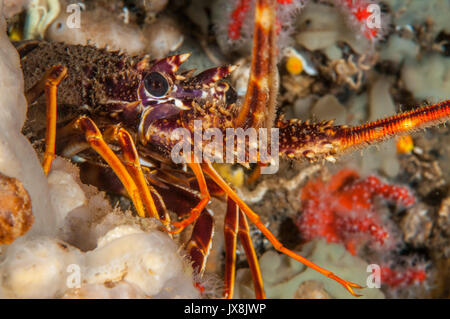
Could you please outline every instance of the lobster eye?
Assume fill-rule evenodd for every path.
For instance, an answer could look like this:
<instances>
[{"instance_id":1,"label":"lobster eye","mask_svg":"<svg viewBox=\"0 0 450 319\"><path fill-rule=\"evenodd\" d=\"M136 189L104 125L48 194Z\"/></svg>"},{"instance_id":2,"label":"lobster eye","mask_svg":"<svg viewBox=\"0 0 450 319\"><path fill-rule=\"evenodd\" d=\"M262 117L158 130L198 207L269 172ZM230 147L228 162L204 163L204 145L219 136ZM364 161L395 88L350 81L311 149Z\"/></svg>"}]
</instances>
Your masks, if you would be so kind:
<instances>
[{"instance_id":1,"label":"lobster eye","mask_svg":"<svg viewBox=\"0 0 450 319\"><path fill-rule=\"evenodd\" d=\"M161 73L157 72L152 72L145 76L144 81L144 85L147 92L154 97L161 97L167 94L167 93L169 89L169 83L168 81Z\"/></svg>"}]
</instances>

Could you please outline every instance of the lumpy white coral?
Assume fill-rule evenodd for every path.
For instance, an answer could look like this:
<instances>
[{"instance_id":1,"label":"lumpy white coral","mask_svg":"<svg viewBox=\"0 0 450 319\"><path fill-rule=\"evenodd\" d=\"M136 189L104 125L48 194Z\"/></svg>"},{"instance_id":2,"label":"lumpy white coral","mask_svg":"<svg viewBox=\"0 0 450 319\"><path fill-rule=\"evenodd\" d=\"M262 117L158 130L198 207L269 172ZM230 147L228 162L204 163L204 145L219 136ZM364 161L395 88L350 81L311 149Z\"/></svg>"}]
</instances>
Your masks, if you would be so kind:
<instances>
[{"instance_id":1,"label":"lumpy white coral","mask_svg":"<svg viewBox=\"0 0 450 319\"><path fill-rule=\"evenodd\" d=\"M0 296L3 298L54 298L60 296L67 289L64 278L67 277L66 267L71 264L79 264L79 253L75 248L71 247L56 239L52 238L39 237L32 240L19 240L10 245L5 253L2 257L4 258L0 265L1 281Z\"/></svg>"},{"instance_id":2,"label":"lumpy white coral","mask_svg":"<svg viewBox=\"0 0 450 319\"><path fill-rule=\"evenodd\" d=\"M5 298L56 298L65 296L70 297L87 297L91 298L120 296L125 297L162 297L173 298L180 297L187 298L198 297L198 292L193 285L190 269L180 257L176 244L166 235L156 230L145 232L132 226L118 226L99 239L97 248L86 253L55 238L42 237L32 240L19 240L9 246L0 264L0 271L2 275L0 281L0 296Z\"/></svg>"},{"instance_id":3,"label":"lumpy white coral","mask_svg":"<svg viewBox=\"0 0 450 319\"><path fill-rule=\"evenodd\" d=\"M142 293L148 296L159 297L195 297L198 293L192 285L192 280L188 271L179 256L176 245L167 235L157 231L146 232L133 230L131 226L118 226L99 240L99 246L93 251L86 254L87 273L86 278L87 283L101 284L110 280L119 281L123 280L139 288Z\"/></svg>"},{"instance_id":4,"label":"lumpy white coral","mask_svg":"<svg viewBox=\"0 0 450 319\"><path fill-rule=\"evenodd\" d=\"M0 298L144 298L199 298L199 292L194 286L191 267L182 255L174 241L166 234L156 230L157 223L153 220L140 218L111 207L103 193L99 193L93 187L80 184L77 169L66 160L56 158L49 179L51 202L55 208L58 233L57 237L34 235L24 237L5 247L0 259Z\"/></svg>"},{"instance_id":5,"label":"lumpy white coral","mask_svg":"<svg viewBox=\"0 0 450 319\"><path fill-rule=\"evenodd\" d=\"M131 23L126 23L117 15L112 14L107 10L99 7L93 10L82 11L83 16L80 20L80 27L73 27L68 25L66 21L70 18L71 14L62 11L47 28L45 34L47 40L72 44L86 45L90 44L100 48L107 48L112 51L117 50L126 52L132 55L147 53L153 58L161 58L178 49L183 42L184 37L180 29L175 21L168 17L158 18L154 22L145 24L143 28Z\"/></svg>"},{"instance_id":6,"label":"lumpy white coral","mask_svg":"<svg viewBox=\"0 0 450 319\"><path fill-rule=\"evenodd\" d=\"M34 217L34 225L30 231L33 234L39 233L51 235L55 233L55 227L56 223L52 207L50 203L48 189L46 186L47 182L37 156L28 140L21 133L21 129L26 118L27 106L23 91L23 78L19 64L19 57L17 52L12 45L9 40L6 33L6 23L3 17L2 1L0 1L0 124L1 128L0 133L0 172L7 176L16 178L21 181L31 198Z\"/></svg>"},{"instance_id":7,"label":"lumpy white coral","mask_svg":"<svg viewBox=\"0 0 450 319\"><path fill-rule=\"evenodd\" d=\"M4 251L0 258L0 298L130 298L199 298L199 293L194 285L191 267L180 251L177 245L168 235L157 230L157 221L140 218L111 207L103 193L99 193L93 187L80 184L77 169L67 161L57 157L54 163L49 179L51 202L55 208L58 232L57 237L35 235L24 237L5 247Z\"/></svg>"},{"instance_id":8,"label":"lumpy white coral","mask_svg":"<svg viewBox=\"0 0 450 319\"><path fill-rule=\"evenodd\" d=\"M84 11L82 20L80 18L80 27L71 27L65 22L69 19L70 14L63 12L58 16L48 28L45 35L46 39L53 41L84 45L90 44L102 48L106 46L111 50L124 50L131 54L141 53L145 48L145 37L137 26L124 24L118 17L112 15L106 10L100 8L94 11Z\"/></svg>"}]
</instances>

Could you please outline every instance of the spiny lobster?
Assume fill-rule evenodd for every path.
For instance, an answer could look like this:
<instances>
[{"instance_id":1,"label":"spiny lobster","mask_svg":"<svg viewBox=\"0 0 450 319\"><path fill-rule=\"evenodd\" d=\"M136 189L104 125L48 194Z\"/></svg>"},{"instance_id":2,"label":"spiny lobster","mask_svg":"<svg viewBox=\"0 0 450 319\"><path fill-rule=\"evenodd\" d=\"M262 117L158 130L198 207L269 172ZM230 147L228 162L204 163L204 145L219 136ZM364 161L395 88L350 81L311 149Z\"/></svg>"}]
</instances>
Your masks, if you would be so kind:
<instances>
[{"instance_id":1,"label":"spiny lobster","mask_svg":"<svg viewBox=\"0 0 450 319\"><path fill-rule=\"evenodd\" d=\"M215 67L195 75L193 71L177 72L180 65L189 57L186 53L152 61L146 56L132 56L86 46L73 46L60 43L34 42L23 44L18 47L25 76L26 97L30 105L46 92L46 142L43 165L44 170L47 175L56 152L68 157L83 153L85 158L95 156L88 150L93 149L117 175L141 217L151 216L160 220L168 233L178 233L191 223L195 223L187 249L197 272L202 275L210 248L213 229L213 217L206 207L212 195L226 195L228 206L225 219L225 237L226 259L224 297L232 298L233 293L237 234L242 242L251 269L257 298L265 297L261 275L249 232L247 217L278 250L341 284L352 294L356 296L354 289L362 286L343 279L284 247L261 221L259 217L218 174L210 162L193 160L194 154L188 154L187 162L196 180L186 178L191 176L171 163L171 151L181 138L172 135L175 129L184 128L193 134L195 120L202 120L203 129L214 127L225 133L226 129L247 128L279 129L279 156L290 159L314 161L320 159L335 161L334 156L349 150L446 121L450 118L450 100L356 127L334 126L332 122L311 123L307 121L276 119L275 112L277 84L275 12L273 0L256 0L251 74L244 101L240 102L232 87L221 79L234 70L234 66ZM171 223L168 210L187 218ZM64 119L57 120L57 101L63 107Z\"/></svg>"}]
</instances>

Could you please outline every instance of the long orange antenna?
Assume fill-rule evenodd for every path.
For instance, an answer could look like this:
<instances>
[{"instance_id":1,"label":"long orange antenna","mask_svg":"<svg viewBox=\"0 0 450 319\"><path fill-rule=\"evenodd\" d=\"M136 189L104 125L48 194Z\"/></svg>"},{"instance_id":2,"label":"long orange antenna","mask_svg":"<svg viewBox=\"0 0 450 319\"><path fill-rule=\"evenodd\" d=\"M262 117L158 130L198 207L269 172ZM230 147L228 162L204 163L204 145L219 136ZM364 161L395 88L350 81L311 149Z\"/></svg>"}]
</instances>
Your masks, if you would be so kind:
<instances>
[{"instance_id":1,"label":"long orange antenna","mask_svg":"<svg viewBox=\"0 0 450 319\"><path fill-rule=\"evenodd\" d=\"M279 147L280 155L285 156L290 159L306 159L313 161L323 158L334 162L334 156L352 149L380 142L394 136L404 135L414 131L446 122L450 119L450 99L439 103L430 105L359 126L354 127L340 126L333 126L332 121L317 123L302 122L299 120L294 119L287 121L278 121L277 126L280 130L279 133L280 140Z\"/></svg>"},{"instance_id":2,"label":"long orange antenna","mask_svg":"<svg viewBox=\"0 0 450 319\"><path fill-rule=\"evenodd\" d=\"M396 115L380 120L355 127L338 129L336 136L339 140L341 144L341 149L345 149L356 146L375 143L387 139L392 136L404 135L413 131L431 126L448 121L450 118L450 99L439 103L430 105L414 110Z\"/></svg>"},{"instance_id":3,"label":"long orange antenna","mask_svg":"<svg viewBox=\"0 0 450 319\"><path fill-rule=\"evenodd\" d=\"M251 71L246 94L242 107L235 121L235 127L239 127L246 128L250 127L257 128L261 127L272 128L275 117L275 111L277 91L277 71L276 64L277 60L276 56L277 52L276 43L276 7L273 0L258 0L256 4Z\"/></svg>"}]
</instances>

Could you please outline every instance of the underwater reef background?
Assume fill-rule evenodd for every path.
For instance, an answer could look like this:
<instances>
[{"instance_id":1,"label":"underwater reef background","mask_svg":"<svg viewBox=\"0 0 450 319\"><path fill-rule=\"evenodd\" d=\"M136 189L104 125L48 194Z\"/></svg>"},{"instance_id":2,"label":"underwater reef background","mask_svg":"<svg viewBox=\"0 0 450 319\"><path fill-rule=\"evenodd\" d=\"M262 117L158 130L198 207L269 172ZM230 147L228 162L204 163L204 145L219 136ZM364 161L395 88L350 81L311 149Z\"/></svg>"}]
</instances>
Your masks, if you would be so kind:
<instances>
[{"instance_id":1,"label":"underwater reef background","mask_svg":"<svg viewBox=\"0 0 450 319\"><path fill-rule=\"evenodd\" d=\"M250 0L77 0L0 0L0 219L0 298L218 298L222 294L224 271L224 246L223 223L227 204L213 197L211 203L216 229L203 278L196 276L184 245L189 238L192 227L171 239L154 219L138 217L129 197L89 185L93 174L79 162L58 156L47 178L42 171L46 103L27 108L19 56L13 44L26 40L43 40L95 47L135 55L148 54L152 60L180 53L192 53L180 70L202 70L223 65L236 65L237 69L226 79L241 100L245 96L250 70L254 3ZM450 298L450 128L444 124L337 157L335 164L327 161L315 163L281 160L278 173L254 178L255 168L232 164L215 164L216 169L284 245L348 280L365 285L374 268L379 270L381 287L361 289L362 298ZM277 0L278 48L278 115L315 122L333 120L336 125L359 125L428 104L450 99L450 2L446 0L349 1L345 0ZM354 298L337 283L275 251L270 243L256 227L249 225L268 298ZM254 298L253 283L243 247L237 244L235 298ZM380 10L379 27L368 28L365 21L372 12L365 11L368 4L375 4ZM83 277L78 286L76 277L67 276L79 270Z\"/></svg>"}]
</instances>

